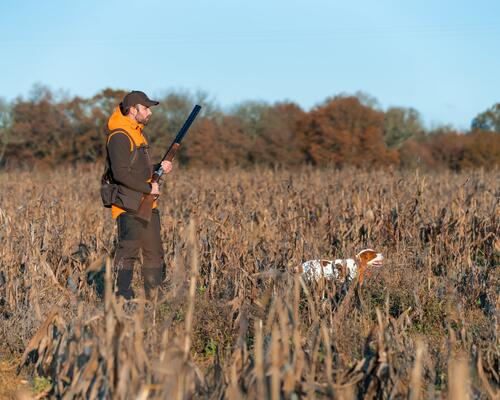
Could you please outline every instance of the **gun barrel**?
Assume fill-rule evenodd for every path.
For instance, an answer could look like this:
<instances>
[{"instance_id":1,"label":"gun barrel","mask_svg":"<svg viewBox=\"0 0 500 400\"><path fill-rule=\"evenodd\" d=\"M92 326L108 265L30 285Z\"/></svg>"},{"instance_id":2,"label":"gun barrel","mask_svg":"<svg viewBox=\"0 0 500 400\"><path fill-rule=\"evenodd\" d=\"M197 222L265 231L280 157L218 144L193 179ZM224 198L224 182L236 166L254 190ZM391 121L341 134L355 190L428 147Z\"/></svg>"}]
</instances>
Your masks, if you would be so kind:
<instances>
[{"instance_id":1,"label":"gun barrel","mask_svg":"<svg viewBox=\"0 0 500 400\"><path fill-rule=\"evenodd\" d=\"M163 157L161 161L165 160L171 152L173 152L171 160L176 151L187 132L197 116L201 109L201 105L195 105L193 109L181 128L177 134L174 140ZM159 168L155 172L159 179L163 175L164 171L160 164Z\"/></svg>"},{"instance_id":2,"label":"gun barrel","mask_svg":"<svg viewBox=\"0 0 500 400\"><path fill-rule=\"evenodd\" d=\"M166 159L172 160L175 154L178 149L183 138L199 112L202 106L196 105L190 114L162 159L163 162ZM140 219L149 222L151 218L152 205L157 196L149 194L143 195L143 197L136 215ZM160 162L159 168L153 173L152 182L159 182L160 179L164 172Z\"/></svg>"},{"instance_id":3,"label":"gun barrel","mask_svg":"<svg viewBox=\"0 0 500 400\"><path fill-rule=\"evenodd\" d=\"M163 157L162 160L163 161L165 160L168 154L174 145L175 143L180 144L185 135L196 117L201 109L201 106L197 105L195 105L195 106L177 134L174 140Z\"/></svg>"},{"instance_id":4,"label":"gun barrel","mask_svg":"<svg viewBox=\"0 0 500 400\"><path fill-rule=\"evenodd\" d=\"M174 141L174 143L180 143L190 127L193 122L201 109L201 105L195 105L195 106L188 117L179 131Z\"/></svg>"}]
</instances>

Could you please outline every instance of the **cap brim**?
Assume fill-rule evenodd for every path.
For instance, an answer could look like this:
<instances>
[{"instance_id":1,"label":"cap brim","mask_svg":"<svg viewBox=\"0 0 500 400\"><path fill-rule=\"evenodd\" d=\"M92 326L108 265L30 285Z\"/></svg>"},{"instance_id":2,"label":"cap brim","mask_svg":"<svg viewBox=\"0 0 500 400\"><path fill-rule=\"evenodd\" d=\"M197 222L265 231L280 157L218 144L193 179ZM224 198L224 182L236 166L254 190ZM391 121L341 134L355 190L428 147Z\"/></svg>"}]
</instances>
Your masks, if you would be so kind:
<instances>
[{"instance_id":1,"label":"cap brim","mask_svg":"<svg viewBox=\"0 0 500 400\"><path fill-rule=\"evenodd\" d=\"M149 107L158 105L159 103L158 101L146 100L143 105Z\"/></svg>"}]
</instances>

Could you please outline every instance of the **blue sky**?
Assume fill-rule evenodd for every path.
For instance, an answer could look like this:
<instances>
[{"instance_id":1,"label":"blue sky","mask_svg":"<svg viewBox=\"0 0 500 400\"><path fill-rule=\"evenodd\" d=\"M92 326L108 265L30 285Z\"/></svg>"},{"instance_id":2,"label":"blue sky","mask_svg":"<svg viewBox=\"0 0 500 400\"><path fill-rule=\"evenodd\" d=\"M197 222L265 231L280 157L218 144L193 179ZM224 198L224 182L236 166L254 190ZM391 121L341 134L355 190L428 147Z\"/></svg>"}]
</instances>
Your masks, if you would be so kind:
<instances>
[{"instance_id":1,"label":"blue sky","mask_svg":"<svg viewBox=\"0 0 500 400\"><path fill-rule=\"evenodd\" d=\"M329 97L341 93L365 92L377 98L383 109L393 106L415 107L421 114L427 127L448 123L459 129L467 129L473 116L500 101L500 0L340 1L305 0L253 1L225 0L158 1L98 0L74 1L50 0L40 1L0 0L0 96L9 101L20 95L27 96L34 83L44 83L54 90L65 89L70 95L91 96L106 87L145 90L152 98L173 89L204 90L224 108L245 100L294 101L307 110Z\"/></svg>"}]
</instances>

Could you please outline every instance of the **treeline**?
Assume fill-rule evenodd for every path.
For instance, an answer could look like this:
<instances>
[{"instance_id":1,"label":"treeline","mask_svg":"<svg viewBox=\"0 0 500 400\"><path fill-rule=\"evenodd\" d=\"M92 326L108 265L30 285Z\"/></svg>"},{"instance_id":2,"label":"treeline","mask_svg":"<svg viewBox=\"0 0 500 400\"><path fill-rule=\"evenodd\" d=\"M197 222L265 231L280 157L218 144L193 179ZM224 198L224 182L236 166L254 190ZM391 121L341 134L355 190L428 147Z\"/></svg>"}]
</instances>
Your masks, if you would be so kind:
<instances>
[{"instance_id":1,"label":"treeline","mask_svg":"<svg viewBox=\"0 0 500 400\"><path fill-rule=\"evenodd\" d=\"M417 109L394 107L383 112L375 99L362 93L332 97L307 112L291 101L272 104L250 101L242 103L225 112L203 93L170 92L161 98L146 131L158 158L165 149L196 102L203 106L203 112L194 125L178 159L182 164L195 167L221 167L262 165L287 167L308 164L337 167L352 166L368 168L386 166L429 169L448 168L456 171L476 167L492 167L500 165L500 103L477 115L468 132L458 132L448 127L426 130ZM10 103L0 100L0 166L8 168L38 166L54 167L58 165L101 162L105 154L104 141L108 117L126 93L122 90L105 89L91 98L72 97L54 93L46 87L36 85L28 98L19 98Z\"/></svg>"}]
</instances>

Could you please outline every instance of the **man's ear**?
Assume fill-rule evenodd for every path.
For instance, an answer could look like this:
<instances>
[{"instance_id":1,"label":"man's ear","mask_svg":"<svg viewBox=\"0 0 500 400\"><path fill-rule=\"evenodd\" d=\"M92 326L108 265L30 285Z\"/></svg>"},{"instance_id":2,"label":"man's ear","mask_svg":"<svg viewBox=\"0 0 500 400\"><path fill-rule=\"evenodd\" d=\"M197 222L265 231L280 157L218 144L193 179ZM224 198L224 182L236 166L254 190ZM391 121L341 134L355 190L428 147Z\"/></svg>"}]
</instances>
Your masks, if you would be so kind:
<instances>
[{"instance_id":1,"label":"man's ear","mask_svg":"<svg viewBox=\"0 0 500 400\"><path fill-rule=\"evenodd\" d=\"M135 119L136 116L138 112L138 108L137 110L136 106L132 106L129 108L129 112L128 115L133 118Z\"/></svg>"}]
</instances>

